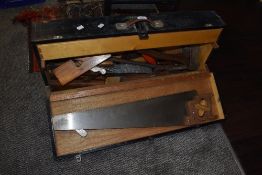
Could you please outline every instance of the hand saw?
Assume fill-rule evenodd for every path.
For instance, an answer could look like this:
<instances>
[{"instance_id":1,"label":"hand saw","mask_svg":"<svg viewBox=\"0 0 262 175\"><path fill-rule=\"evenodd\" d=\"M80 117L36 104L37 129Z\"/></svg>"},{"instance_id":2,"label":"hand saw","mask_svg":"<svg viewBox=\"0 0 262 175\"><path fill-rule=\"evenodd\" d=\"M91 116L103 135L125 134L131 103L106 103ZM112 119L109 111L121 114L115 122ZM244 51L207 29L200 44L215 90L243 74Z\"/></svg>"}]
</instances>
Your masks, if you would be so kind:
<instances>
[{"instance_id":1,"label":"hand saw","mask_svg":"<svg viewBox=\"0 0 262 175\"><path fill-rule=\"evenodd\" d=\"M53 116L52 121L54 130L67 130L90 129L97 129L120 128L129 128L152 127L159 127L179 125L184 125L187 114L186 109L186 103L191 100L197 95L197 91L189 91L182 93L165 96L144 100L123 104L100 108L85 111L81 112L75 112L59 115Z\"/></svg>"}]
</instances>

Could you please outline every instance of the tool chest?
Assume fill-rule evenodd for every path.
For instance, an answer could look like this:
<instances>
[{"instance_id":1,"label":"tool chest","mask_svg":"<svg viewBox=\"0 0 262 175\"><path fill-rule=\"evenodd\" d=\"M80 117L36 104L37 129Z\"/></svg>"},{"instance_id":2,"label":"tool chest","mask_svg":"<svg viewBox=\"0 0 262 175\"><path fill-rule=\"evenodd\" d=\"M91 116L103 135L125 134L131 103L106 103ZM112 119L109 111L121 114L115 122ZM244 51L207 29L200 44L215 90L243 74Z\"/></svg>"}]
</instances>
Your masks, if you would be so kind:
<instances>
[{"instance_id":1,"label":"tool chest","mask_svg":"<svg viewBox=\"0 0 262 175\"><path fill-rule=\"evenodd\" d=\"M136 140L222 120L224 116L219 96L213 74L207 69L206 62L213 49L217 47L217 41L224 26L222 19L213 11L190 11L159 14L144 16L119 16L92 18L59 20L45 23L33 23L31 27L31 39L32 55L31 64L34 71L40 71L47 87L47 92L49 116L55 153L57 157L83 153L106 148Z\"/></svg>"}]
</instances>

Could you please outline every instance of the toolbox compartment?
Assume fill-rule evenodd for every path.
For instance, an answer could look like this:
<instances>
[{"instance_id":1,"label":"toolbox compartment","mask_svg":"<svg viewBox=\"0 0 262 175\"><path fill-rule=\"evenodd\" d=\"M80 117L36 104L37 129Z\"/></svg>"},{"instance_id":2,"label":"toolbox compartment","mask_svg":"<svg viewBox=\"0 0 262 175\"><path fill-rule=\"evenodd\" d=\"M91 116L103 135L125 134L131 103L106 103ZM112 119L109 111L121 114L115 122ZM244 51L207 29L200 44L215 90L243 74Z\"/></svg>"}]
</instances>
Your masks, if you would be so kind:
<instances>
[{"instance_id":1,"label":"toolbox compartment","mask_svg":"<svg viewBox=\"0 0 262 175\"><path fill-rule=\"evenodd\" d=\"M205 11L203 12L181 12L159 15L148 16L147 18L152 19L162 20L166 26L160 30L152 29L148 29L148 38L140 38L139 32L132 29L128 31L117 31L114 29L116 22L122 22L126 20L126 17L109 17L89 19L85 19L77 21L56 21L45 24L33 24L31 28L32 30L32 46L40 69L48 89L48 107L50 110L50 119L56 156L62 156L82 153L88 151L96 150L110 146L181 129L217 121L224 119L224 116L216 85L213 74L208 69L205 63L214 47L218 47L216 43L225 23L217 16L215 12ZM139 101L163 97L174 94L180 94L194 91L198 95L184 105L187 113L183 119L183 123L171 126L111 129L88 129L86 137L81 137L77 132L73 131L55 130L52 122L54 118L60 115L97 109L109 108L117 105L128 104ZM81 57L107 54L111 54L111 58L117 55L124 55L130 53L144 51L146 52L150 50L158 51L164 54L183 55L181 59L188 58L187 63L193 60L197 62L197 67L189 68L173 71L162 71L145 74L138 74L100 75L90 80L90 71L82 74L77 78L62 86L54 74L55 69L70 60L76 60ZM84 23L90 26L102 23L106 26L100 31L91 31L91 33L80 31L73 31L67 28L68 25L73 26L79 25ZM122 77L116 81L108 82L108 77ZM200 105L203 100L208 104L206 108ZM63 26L60 31L51 27ZM171 19L176 19L175 23Z\"/></svg>"}]
</instances>

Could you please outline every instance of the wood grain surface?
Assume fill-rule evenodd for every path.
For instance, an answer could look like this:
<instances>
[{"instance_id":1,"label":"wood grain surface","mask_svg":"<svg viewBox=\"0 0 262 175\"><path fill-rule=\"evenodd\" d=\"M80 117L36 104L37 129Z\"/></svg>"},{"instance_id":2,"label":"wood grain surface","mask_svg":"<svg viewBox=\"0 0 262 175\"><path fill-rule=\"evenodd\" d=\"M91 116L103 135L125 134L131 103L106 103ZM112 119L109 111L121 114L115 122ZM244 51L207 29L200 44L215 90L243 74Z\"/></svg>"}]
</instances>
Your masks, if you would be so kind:
<instances>
[{"instance_id":1,"label":"wood grain surface","mask_svg":"<svg viewBox=\"0 0 262 175\"><path fill-rule=\"evenodd\" d=\"M210 29L208 30L200 30L192 31L174 32L153 34L149 34L149 39L145 40L140 40L138 36L134 35L130 36L124 36L109 38L101 38L82 40L71 41L55 43L41 44L37 46L40 56L42 60L51 60L65 58L74 57L78 57L92 55L97 55L109 53L113 53L127 51L155 48L159 48L175 46L179 46L199 44L205 44L212 43L216 42L218 37L223 29Z\"/></svg>"},{"instance_id":2,"label":"wood grain surface","mask_svg":"<svg viewBox=\"0 0 262 175\"><path fill-rule=\"evenodd\" d=\"M111 88L107 89L107 93L101 92L101 94L94 95L71 99L59 101L50 101L52 112L53 115L57 115L62 114L79 111L83 111L97 108L104 107L137 101L142 100L154 98L162 96L174 94L189 91L196 90L200 93L206 93L210 87L209 78L202 78L201 76L197 76L197 74L193 75L185 76L182 74L179 76L175 76L174 80L170 75L166 80L163 76L161 81L156 81L153 79L152 81L148 81L148 84L143 82L139 88L135 87L139 80L135 84L131 81L126 83L124 87L123 86L119 92L118 86L115 86L114 92L110 92ZM206 75L206 76L210 77L210 73L205 73L207 74L202 74L202 76ZM184 80L181 79L184 78Z\"/></svg>"},{"instance_id":3,"label":"wood grain surface","mask_svg":"<svg viewBox=\"0 0 262 175\"><path fill-rule=\"evenodd\" d=\"M196 90L199 95L204 94L212 94L212 113L215 117L207 121L198 124L224 119L224 117L214 79L212 74L207 72L200 72L192 74L169 75L165 77L161 77L163 82L155 81L155 78L160 78L158 77L152 78L152 83L148 79L149 86L142 88L137 88L131 89L127 86L123 86L117 92L115 88L113 92L105 91L100 91L100 94L93 95L88 93L88 89L86 92L88 96L67 100L55 101L50 102L53 115L76 111L80 111L118 104L126 103L165 95L178 93L190 90ZM54 131L55 135L56 151L58 156L96 149L112 145L145 137L151 136L184 128L189 127L189 126L184 125L182 126L148 128L140 128L118 129L94 130L88 130L88 137L81 137L74 131ZM141 80L141 82L145 82L145 80ZM123 87L127 88L126 91ZM74 92L77 93L76 89Z\"/></svg>"},{"instance_id":4,"label":"wood grain surface","mask_svg":"<svg viewBox=\"0 0 262 175\"><path fill-rule=\"evenodd\" d=\"M66 100L83 97L96 95L115 92L125 90L130 90L138 88L142 88L160 85L164 84L168 84L170 82L177 82L181 80L185 81L187 80L196 79L200 79L204 77L210 77L209 73L201 72L203 73L195 72L185 72L187 73L161 76L135 80L125 82L121 82L117 84L105 85L90 86L88 87L78 88L67 90L52 92L50 99L51 102L58 101Z\"/></svg>"}]
</instances>

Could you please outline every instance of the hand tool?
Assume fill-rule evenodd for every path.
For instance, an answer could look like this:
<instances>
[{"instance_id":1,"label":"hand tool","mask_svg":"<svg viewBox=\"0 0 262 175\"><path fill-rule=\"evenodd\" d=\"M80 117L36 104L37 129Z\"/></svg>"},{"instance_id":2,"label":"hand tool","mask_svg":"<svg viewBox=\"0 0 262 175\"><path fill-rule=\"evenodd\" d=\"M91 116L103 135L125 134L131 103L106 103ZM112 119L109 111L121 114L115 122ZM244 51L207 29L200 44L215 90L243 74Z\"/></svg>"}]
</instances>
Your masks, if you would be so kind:
<instances>
[{"instance_id":1,"label":"hand tool","mask_svg":"<svg viewBox=\"0 0 262 175\"><path fill-rule=\"evenodd\" d=\"M103 68L106 70L107 74L151 74L153 73L152 68L146 66L142 66L138 64L139 65L131 64L115 64L112 66Z\"/></svg>"},{"instance_id":2,"label":"hand tool","mask_svg":"<svg viewBox=\"0 0 262 175\"><path fill-rule=\"evenodd\" d=\"M183 50L181 54L176 54L176 55L164 53L159 51L150 49L151 50L144 50L138 51L139 53L151 56L155 58L157 60L163 60L175 62L181 64L186 65L188 70L197 70L199 66L200 62L199 57L199 53L200 51L199 46L189 46L191 47L187 47L183 48Z\"/></svg>"},{"instance_id":3,"label":"hand tool","mask_svg":"<svg viewBox=\"0 0 262 175\"><path fill-rule=\"evenodd\" d=\"M182 93L176 94L149 99L147 99L135 102L123 104L100 108L79 112L75 112L59 115L53 116L52 121L54 130L66 130L89 129L96 129L119 128L128 128L151 127L158 127L178 125L184 125L187 114L186 109L186 103L191 100L197 95L197 91L190 91Z\"/></svg>"},{"instance_id":4,"label":"hand tool","mask_svg":"<svg viewBox=\"0 0 262 175\"><path fill-rule=\"evenodd\" d=\"M75 62L71 60L68 61L53 70L54 74L57 78L62 86L68 83L86 72L104 61L108 59L108 58L112 56L109 54L106 55L94 56L90 57L78 58Z\"/></svg>"},{"instance_id":5,"label":"hand tool","mask_svg":"<svg viewBox=\"0 0 262 175\"><path fill-rule=\"evenodd\" d=\"M128 64L132 65L136 65L145 67L152 68L153 72L168 71L176 71L187 70L188 66L180 64L164 65L151 64L140 62L138 62L127 60L115 58L112 58L112 61L115 62Z\"/></svg>"}]
</instances>

